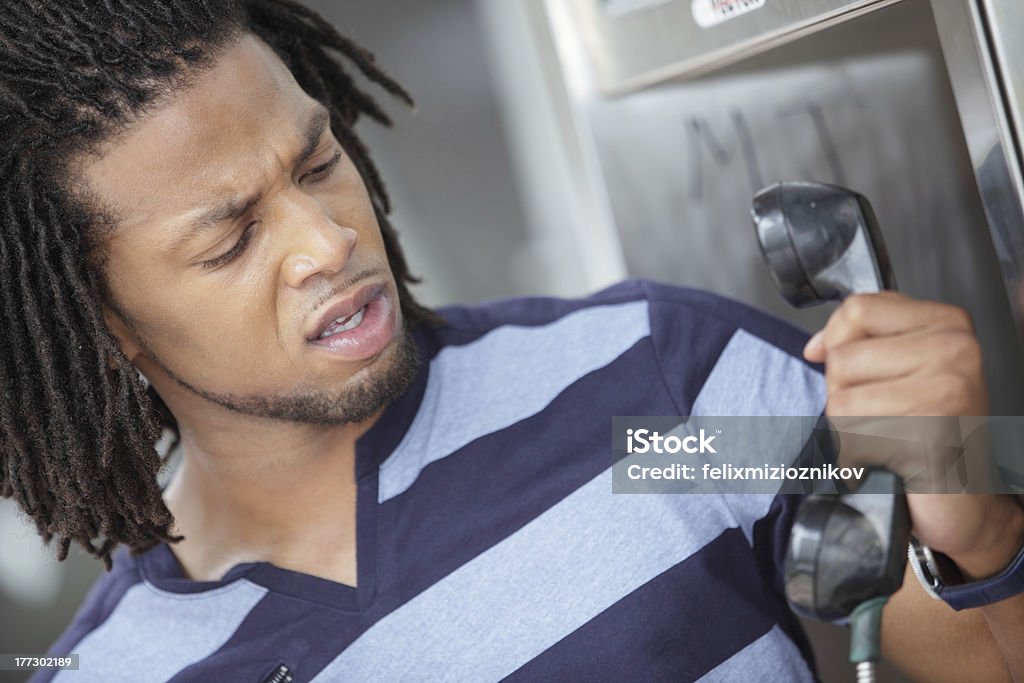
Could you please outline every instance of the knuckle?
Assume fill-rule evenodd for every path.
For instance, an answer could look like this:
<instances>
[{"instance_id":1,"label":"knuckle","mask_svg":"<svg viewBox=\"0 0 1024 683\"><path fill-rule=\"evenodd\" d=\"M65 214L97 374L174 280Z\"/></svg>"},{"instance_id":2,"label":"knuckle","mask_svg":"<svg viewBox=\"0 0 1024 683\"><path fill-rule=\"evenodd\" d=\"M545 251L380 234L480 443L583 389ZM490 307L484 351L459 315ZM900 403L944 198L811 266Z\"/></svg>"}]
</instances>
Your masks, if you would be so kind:
<instances>
[{"instance_id":1,"label":"knuckle","mask_svg":"<svg viewBox=\"0 0 1024 683\"><path fill-rule=\"evenodd\" d=\"M843 324L843 305L840 305L830 314L822 330L826 340L835 334L837 329Z\"/></svg>"},{"instance_id":2,"label":"knuckle","mask_svg":"<svg viewBox=\"0 0 1024 683\"><path fill-rule=\"evenodd\" d=\"M848 322L855 325L860 326L866 321L869 314L870 305L868 297L864 295L850 295L842 305L843 315L844 319Z\"/></svg>"}]
</instances>

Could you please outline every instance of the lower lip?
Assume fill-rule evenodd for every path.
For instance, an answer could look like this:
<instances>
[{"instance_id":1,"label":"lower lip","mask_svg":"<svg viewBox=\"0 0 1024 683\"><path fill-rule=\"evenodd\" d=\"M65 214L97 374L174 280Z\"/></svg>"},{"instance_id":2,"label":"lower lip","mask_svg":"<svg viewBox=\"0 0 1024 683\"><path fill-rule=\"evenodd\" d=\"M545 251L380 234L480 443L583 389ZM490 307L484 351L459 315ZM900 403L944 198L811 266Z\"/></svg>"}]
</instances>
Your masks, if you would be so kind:
<instances>
[{"instance_id":1,"label":"lower lip","mask_svg":"<svg viewBox=\"0 0 1024 683\"><path fill-rule=\"evenodd\" d=\"M371 357L383 350L393 338L395 328L394 309L389 296L382 290L364 308L363 319L357 327L309 343L345 360L361 360Z\"/></svg>"}]
</instances>

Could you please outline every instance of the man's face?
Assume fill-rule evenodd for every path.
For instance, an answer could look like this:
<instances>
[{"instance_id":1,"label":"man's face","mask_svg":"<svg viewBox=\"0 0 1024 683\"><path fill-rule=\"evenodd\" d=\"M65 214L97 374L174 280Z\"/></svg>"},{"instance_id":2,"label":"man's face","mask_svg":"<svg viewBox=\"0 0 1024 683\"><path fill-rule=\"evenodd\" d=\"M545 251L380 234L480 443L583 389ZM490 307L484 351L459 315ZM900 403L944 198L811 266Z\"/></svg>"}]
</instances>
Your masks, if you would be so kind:
<instances>
[{"instance_id":1,"label":"man's face","mask_svg":"<svg viewBox=\"0 0 1024 683\"><path fill-rule=\"evenodd\" d=\"M416 364L409 339L403 330L397 292L370 197L355 165L332 133L325 108L305 94L269 47L248 35L227 49L210 70L80 166L90 193L118 219L106 245L106 276L111 302L108 318L130 357L177 414L210 400L239 413L314 423L340 423L364 420L406 387Z\"/></svg>"}]
</instances>

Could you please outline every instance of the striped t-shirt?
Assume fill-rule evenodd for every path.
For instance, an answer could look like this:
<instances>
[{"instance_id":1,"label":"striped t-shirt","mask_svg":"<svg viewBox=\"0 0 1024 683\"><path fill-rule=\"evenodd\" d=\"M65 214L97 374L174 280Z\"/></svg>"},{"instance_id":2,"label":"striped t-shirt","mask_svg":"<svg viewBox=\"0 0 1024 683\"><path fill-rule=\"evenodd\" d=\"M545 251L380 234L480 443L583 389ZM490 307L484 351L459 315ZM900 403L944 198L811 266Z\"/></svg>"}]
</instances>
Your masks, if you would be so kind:
<instances>
[{"instance_id":1,"label":"striped t-shirt","mask_svg":"<svg viewBox=\"0 0 1024 683\"><path fill-rule=\"evenodd\" d=\"M707 293L632 279L584 299L529 298L442 309L447 325L414 334L424 362L414 383L357 442L357 588L257 561L234 566L219 582L186 580L169 547L164 543L135 558L119 550L113 570L100 578L51 654L79 653L80 670L37 674L36 681L299 683L337 681L813 681L810 648L782 594L781 561L798 497L789 495L628 495L611 493L612 415L819 415L825 403L823 376L799 357L804 334L762 313ZM267 505L303 505L285 497Z\"/></svg>"}]
</instances>

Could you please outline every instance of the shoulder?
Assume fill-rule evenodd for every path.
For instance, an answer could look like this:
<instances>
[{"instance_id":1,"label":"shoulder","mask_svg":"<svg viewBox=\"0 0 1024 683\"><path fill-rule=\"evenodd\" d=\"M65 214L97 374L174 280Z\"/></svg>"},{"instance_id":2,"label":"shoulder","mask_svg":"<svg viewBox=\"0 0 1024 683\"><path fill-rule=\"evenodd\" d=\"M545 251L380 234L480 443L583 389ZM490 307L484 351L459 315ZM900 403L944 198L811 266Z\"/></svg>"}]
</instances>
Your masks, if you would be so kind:
<instances>
[{"instance_id":1,"label":"shoulder","mask_svg":"<svg viewBox=\"0 0 1024 683\"><path fill-rule=\"evenodd\" d=\"M817 415L824 406L825 392L821 366L807 362L801 354L809 334L789 323L748 305L704 291L641 280L650 308L652 345L681 414L728 415Z\"/></svg>"},{"instance_id":2,"label":"shoulder","mask_svg":"<svg viewBox=\"0 0 1024 683\"><path fill-rule=\"evenodd\" d=\"M582 298L527 297L441 309L447 324L438 331L442 347L462 347L458 355L470 362L477 377L490 364L505 365L506 361L554 369L588 356L587 367L597 367L635 347L653 357L679 414L690 414L697 408L722 415L741 414L817 414L825 401L820 367L806 362L801 356L808 334L790 324L751 306L702 290L637 278L626 280ZM786 402L786 396L801 400Z\"/></svg>"},{"instance_id":3,"label":"shoulder","mask_svg":"<svg viewBox=\"0 0 1024 683\"><path fill-rule=\"evenodd\" d=\"M89 680L120 681L177 680L188 667L199 665L219 651L270 590L244 577L259 563L243 564L219 581L193 581L180 575L180 567L165 542L161 543L134 557L125 549L119 550L113 570L99 579L71 624L51 650L52 655L77 653L81 664L89 661ZM60 682L79 679L60 670L53 676L39 675L32 683ZM223 675L211 675L202 679L226 680ZM250 663L262 667L267 663L258 660ZM261 680L254 674L251 680Z\"/></svg>"},{"instance_id":4,"label":"shoulder","mask_svg":"<svg viewBox=\"0 0 1024 683\"><path fill-rule=\"evenodd\" d=\"M676 286L649 280L639 280L637 284L645 290L647 299L651 305L651 314L654 327L663 327L677 333L683 325L693 326L692 336L720 337L724 335L730 338L738 332L742 332L795 358L802 358L802 349L808 337L805 331L764 311L735 300L702 290Z\"/></svg>"},{"instance_id":5,"label":"shoulder","mask_svg":"<svg viewBox=\"0 0 1024 683\"><path fill-rule=\"evenodd\" d=\"M112 568L99 576L93 584L70 622L46 653L51 656L64 655L76 651L76 646L88 635L100 627L114 611L128 590L142 582L143 578L136 558L131 556L126 547L122 547L114 553ZM31 683L43 683L51 680L56 671L42 670L31 679Z\"/></svg>"},{"instance_id":6,"label":"shoulder","mask_svg":"<svg viewBox=\"0 0 1024 683\"><path fill-rule=\"evenodd\" d=\"M644 307L646 293L641 285L643 281L634 279L621 282L584 297L566 298L547 296L531 296L501 299L470 305L453 305L442 308L438 311L447 323L440 329L442 333L456 342L467 334L481 335L500 327L542 327L554 324L566 318L576 318L603 311L610 314Z\"/></svg>"},{"instance_id":7,"label":"shoulder","mask_svg":"<svg viewBox=\"0 0 1024 683\"><path fill-rule=\"evenodd\" d=\"M747 305L707 291L641 278L630 278L580 298L534 297L510 298L473 305L448 306L439 310L447 322L445 329L456 337L474 332L478 334L503 326L543 326L555 323L567 317L604 313L611 324L620 319L631 319L629 312L641 311L646 314L650 326L657 327L688 324L709 333L732 332L742 329L779 347L792 355L798 355L807 337L806 333L788 323Z\"/></svg>"}]
</instances>

